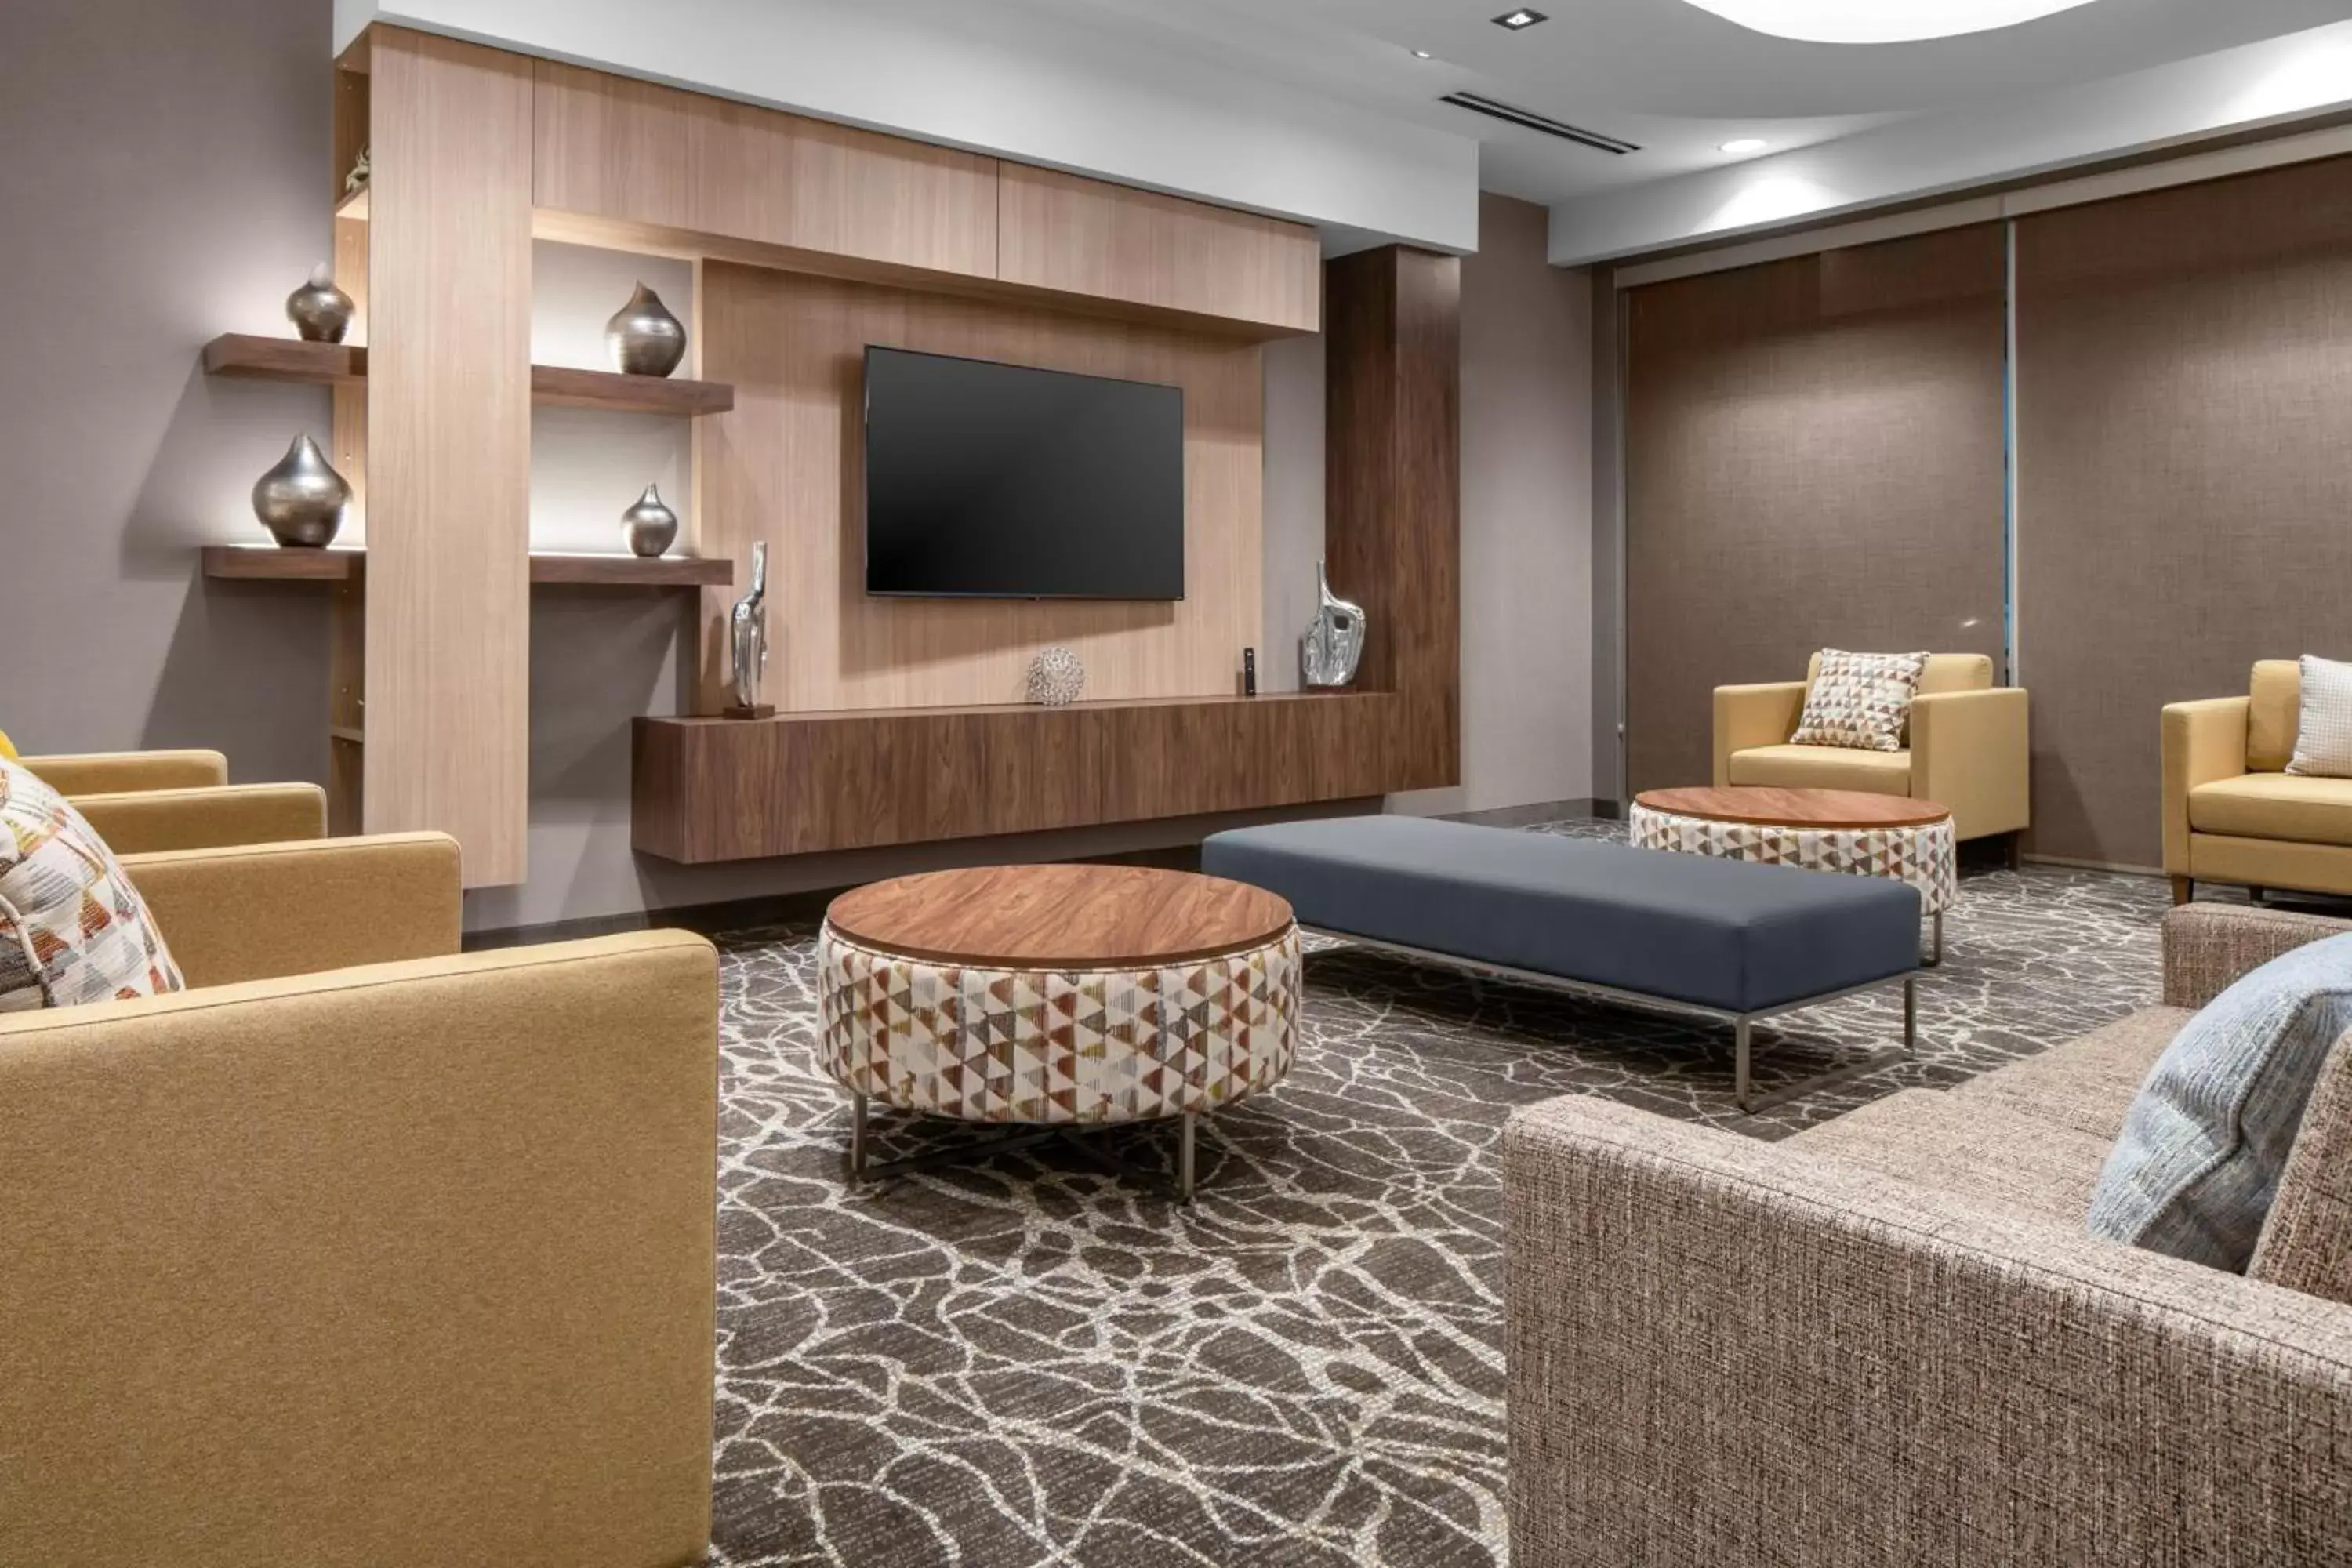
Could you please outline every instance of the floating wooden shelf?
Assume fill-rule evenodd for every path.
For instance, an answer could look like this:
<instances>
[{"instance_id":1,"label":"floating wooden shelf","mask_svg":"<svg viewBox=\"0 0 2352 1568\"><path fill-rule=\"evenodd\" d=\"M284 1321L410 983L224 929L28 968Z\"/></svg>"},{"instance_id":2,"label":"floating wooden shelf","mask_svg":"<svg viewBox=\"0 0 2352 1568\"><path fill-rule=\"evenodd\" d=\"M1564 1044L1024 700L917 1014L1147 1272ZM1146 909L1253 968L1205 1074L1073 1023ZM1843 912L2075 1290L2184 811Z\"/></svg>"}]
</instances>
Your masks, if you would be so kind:
<instances>
[{"instance_id":1,"label":"floating wooden shelf","mask_svg":"<svg viewBox=\"0 0 2352 1568\"><path fill-rule=\"evenodd\" d=\"M635 848L674 862L704 863L1368 798L1399 788L1415 766L1391 744L1402 700L1390 692L1343 692L1082 703L1055 709L1030 705L787 713L763 720L646 717L635 721L632 821Z\"/></svg>"},{"instance_id":2,"label":"floating wooden shelf","mask_svg":"<svg viewBox=\"0 0 2352 1568\"><path fill-rule=\"evenodd\" d=\"M734 388L728 384L626 374L572 367L536 365L531 367L532 402L543 405L593 408L688 417L726 412L734 406ZM366 347L234 333L218 336L205 346L202 361L207 374L234 377L319 384L356 383L366 379Z\"/></svg>"},{"instance_id":3,"label":"floating wooden shelf","mask_svg":"<svg viewBox=\"0 0 2352 1568\"><path fill-rule=\"evenodd\" d=\"M733 583L734 570L732 560L678 557L644 558L627 554L533 552L530 557L530 580L533 585L573 585L669 588L726 587ZM365 563L364 549L309 549L258 545L210 545L203 547L203 574L216 579L294 582L338 582L352 578Z\"/></svg>"}]
</instances>

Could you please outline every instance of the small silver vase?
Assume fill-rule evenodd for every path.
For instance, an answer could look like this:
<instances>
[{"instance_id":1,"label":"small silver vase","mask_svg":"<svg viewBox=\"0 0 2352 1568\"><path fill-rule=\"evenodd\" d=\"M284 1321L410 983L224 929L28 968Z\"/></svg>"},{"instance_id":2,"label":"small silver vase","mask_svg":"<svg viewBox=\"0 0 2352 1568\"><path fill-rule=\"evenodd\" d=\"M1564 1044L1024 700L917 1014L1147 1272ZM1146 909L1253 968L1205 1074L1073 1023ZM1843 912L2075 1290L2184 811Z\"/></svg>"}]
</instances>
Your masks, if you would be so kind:
<instances>
[{"instance_id":1,"label":"small silver vase","mask_svg":"<svg viewBox=\"0 0 2352 1568\"><path fill-rule=\"evenodd\" d=\"M352 493L347 482L331 466L308 433L298 436L282 459L260 477L251 493L256 515L282 546L320 548L330 544L340 531Z\"/></svg>"},{"instance_id":2,"label":"small silver vase","mask_svg":"<svg viewBox=\"0 0 2352 1568\"><path fill-rule=\"evenodd\" d=\"M649 484L638 500L622 514L623 533L630 550L638 557L654 558L663 555L676 539L679 525L678 516L661 500L656 485Z\"/></svg>"},{"instance_id":3,"label":"small silver vase","mask_svg":"<svg viewBox=\"0 0 2352 1568\"><path fill-rule=\"evenodd\" d=\"M322 261L313 268L307 283L288 297L285 311L303 341L341 343L350 326L354 313L354 301L334 284L330 265Z\"/></svg>"},{"instance_id":4,"label":"small silver vase","mask_svg":"<svg viewBox=\"0 0 2352 1568\"><path fill-rule=\"evenodd\" d=\"M1318 560L1318 609L1301 639L1301 662L1304 683L1310 688L1338 688L1349 685L1355 678L1364 647L1366 632L1364 613L1360 605L1331 593L1324 561Z\"/></svg>"},{"instance_id":5,"label":"small silver vase","mask_svg":"<svg viewBox=\"0 0 2352 1568\"><path fill-rule=\"evenodd\" d=\"M675 370L683 358L687 348L687 331L653 291L639 281L628 303L607 321L604 340L614 367L623 374L666 377Z\"/></svg>"}]
</instances>

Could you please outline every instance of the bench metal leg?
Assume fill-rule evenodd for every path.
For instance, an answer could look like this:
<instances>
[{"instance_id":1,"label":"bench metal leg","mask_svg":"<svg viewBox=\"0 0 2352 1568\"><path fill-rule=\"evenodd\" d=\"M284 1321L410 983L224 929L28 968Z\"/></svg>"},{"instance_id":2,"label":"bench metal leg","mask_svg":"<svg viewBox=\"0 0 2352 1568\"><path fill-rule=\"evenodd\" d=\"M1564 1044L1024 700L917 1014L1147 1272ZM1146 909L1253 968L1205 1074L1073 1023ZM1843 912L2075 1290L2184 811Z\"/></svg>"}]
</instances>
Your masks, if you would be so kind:
<instances>
[{"instance_id":1,"label":"bench metal leg","mask_svg":"<svg viewBox=\"0 0 2352 1568\"><path fill-rule=\"evenodd\" d=\"M1735 1019L1736 1063L1735 1100L1742 1113L1750 1111L1751 1086L1752 1019L1746 1015Z\"/></svg>"},{"instance_id":2,"label":"bench metal leg","mask_svg":"<svg viewBox=\"0 0 2352 1568\"><path fill-rule=\"evenodd\" d=\"M1914 1056L1916 1049L1916 977L1906 977L1903 987L1904 1016L1903 1053L1906 1057Z\"/></svg>"}]
</instances>

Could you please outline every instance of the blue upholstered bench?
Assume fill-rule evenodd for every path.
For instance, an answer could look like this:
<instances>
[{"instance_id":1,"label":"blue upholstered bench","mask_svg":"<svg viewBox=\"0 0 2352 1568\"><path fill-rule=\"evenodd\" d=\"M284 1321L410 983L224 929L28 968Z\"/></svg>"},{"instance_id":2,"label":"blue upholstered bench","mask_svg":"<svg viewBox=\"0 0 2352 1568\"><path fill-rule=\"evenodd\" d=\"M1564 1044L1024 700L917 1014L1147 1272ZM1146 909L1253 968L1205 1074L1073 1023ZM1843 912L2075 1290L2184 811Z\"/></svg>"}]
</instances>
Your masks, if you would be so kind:
<instances>
[{"instance_id":1,"label":"blue upholstered bench","mask_svg":"<svg viewBox=\"0 0 2352 1568\"><path fill-rule=\"evenodd\" d=\"M1749 1109L1751 1022L1869 987L1901 981L1905 996L1904 1051L1914 1044L1920 898L1908 884L1429 819L1383 816L1292 823L1216 834L1202 844L1202 870L1275 891L1289 901L1301 925L1427 958L1725 1020L1736 1027L1738 1102Z\"/></svg>"}]
</instances>

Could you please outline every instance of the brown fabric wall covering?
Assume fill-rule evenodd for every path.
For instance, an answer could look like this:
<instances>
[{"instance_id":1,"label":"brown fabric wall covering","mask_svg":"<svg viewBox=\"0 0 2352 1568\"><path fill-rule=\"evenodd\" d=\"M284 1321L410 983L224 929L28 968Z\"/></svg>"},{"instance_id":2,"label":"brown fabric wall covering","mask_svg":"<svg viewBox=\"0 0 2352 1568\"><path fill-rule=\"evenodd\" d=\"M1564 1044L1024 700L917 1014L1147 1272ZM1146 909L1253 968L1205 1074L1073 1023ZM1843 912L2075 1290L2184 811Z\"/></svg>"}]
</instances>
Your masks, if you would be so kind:
<instances>
[{"instance_id":1,"label":"brown fabric wall covering","mask_svg":"<svg viewBox=\"0 0 2352 1568\"><path fill-rule=\"evenodd\" d=\"M1717 684L1801 679L1815 648L2001 652L2003 644L2005 236L1989 224L1657 284L1631 292L1627 354L1627 772L1633 790L1708 782L1712 689Z\"/></svg>"},{"instance_id":2,"label":"brown fabric wall covering","mask_svg":"<svg viewBox=\"0 0 2352 1568\"><path fill-rule=\"evenodd\" d=\"M2336 159L2033 216L2019 223L2020 674L2034 700L2034 848L2050 855L2139 866L2159 860L2159 708L2167 701L2244 692L2253 659L2352 651L2352 160Z\"/></svg>"}]
</instances>

